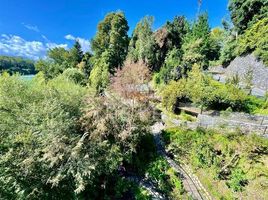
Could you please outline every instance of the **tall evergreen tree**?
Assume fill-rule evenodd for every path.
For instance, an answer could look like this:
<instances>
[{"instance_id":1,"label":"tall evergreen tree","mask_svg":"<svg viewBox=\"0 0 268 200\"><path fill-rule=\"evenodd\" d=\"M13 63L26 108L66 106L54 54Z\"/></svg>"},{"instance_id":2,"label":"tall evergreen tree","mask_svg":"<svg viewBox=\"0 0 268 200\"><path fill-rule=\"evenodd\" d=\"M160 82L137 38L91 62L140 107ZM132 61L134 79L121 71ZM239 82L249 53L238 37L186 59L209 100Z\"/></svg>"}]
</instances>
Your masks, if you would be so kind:
<instances>
[{"instance_id":1,"label":"tall evergreen tree","mask_svg":"<svg viewBox=\"0 0 268 200\"><path fill-rule=\"evenodd\" d=\"M151 70L155 70L159 69L158 56L158 50L159 48L154 37L152 29L153 20L155 20L150 16L146 16L137 24L132 35L132 37L130 41L128 58L129 57L132 61L136 62L140 60L147 64L150 68Z\"/></svg>"},{"instance_id":2,"label":"tall evergreen tree","mask_svg":"<svg viewBox=\"0 0 268 200\"><path fill-rule=\"evenodd\" d=\"M94 56L97 58L101 58L101 54L106 51L109 51L109 53L112 57L111 58L110 68L109 70L113 73L116 67L122 66L122 65L126 57L128 48L128 43L129 41L127 33L129 29L129 27L126 19L124 13L120 12L112 12L107 15L104 20L99 23L98 25L98 29L97 33L95 37L92 41L91 43L93 52L94 52Z\"/></svg>"},{"instance_id":3,"label":"tall evergreen tree","mask_svg":"<svg viewBox=\"0 0 268 200\"><path fill-rule=\"evenodd\" d=\"M184 37L189 30L189 25L185 17L183 16L176 16L172 22L169 22L169 20L165 26L167 29L168 34L167 37L167 43L169 50L173 50L171 49L176 48L180 49L182 45Z\"/></svg>"},{"instance_id":4,"label":"tall evergreen tree","mask_svg":"<svg viewBox=\"0 0 268 200\"><path fill-rule=\"evenodd\" d=\"M76 40L74 45L72 49L70 51L71 61L72 61L74 66L78 66L76 65L79 64L82 60L83 56L83 52L80 44L78 40Z\"/></svg>"},{"instance_id":5,"label":"tall evergreen tree","mask_svg":"<svg viewBox=\"0 0 268 200\"><path fill-rule=\"evenodd\" d=\"M208 19L208 14L206 13L199 15L197 20L196 21L193 25L192 31L192 35L195 39L200 38L207 39L209 37L210 29Z\"/></svg>"},{"instance_id":6,"label":"tall evergreen tree","mask_svg":"<svg viewBox=\"0 0 268 200\"><path fill-rule=\"evenodd\" d=\"M206 13L199 15L197 20L193 24L191 32L188 33L185 39L184 46L184 50L188 50L187 49L191 50L191 46L194 46L194 49L192 49L195 53L195 57L202 58L202 62L201 66L204 68L207 68L209 64L209 60L214 60L214 54L211 53L211 46L210 29L208 19L208 15L209 14ZM189 63L186 60L196 60L196 58L192 59L190 54L186 56L183 56L188 59L184 60L187 62L184 64L190 64L192 65L194 63ZM186 52L184 53L188 53L190 52Z\"/></svg>"},{"instance_id":7,"label":"tall evergreen tree","mask_svg":"<svg viewBox=\"0 0 268 200\"><path fill-rule=\"evenodd\" d=\"M95 37L92 41L92 49L94 53L93 59L94 66L90 75L89 80L91 86L95 89L97 93L101 93L107 85L109 80L109 74L114 74L117 68L122 66L127 54L128 46L128 41L129 41L127 33L128 29L129 29L127 21L123 13L121 12L112 12L107 15L104 20L99 23L97 33Z\"/></svg>"},{"instance_id":8,"label":"tall evergreen tree","mask_svg":"<svg viewBox=\"0 0 268 200\"><path fill-rule=\"evenodd\" d=\"M108 64L111 63L111 54L107 50L103 53L102 53L100 58L94 59L93 57L93 64L94 66L90 74L89 81L90 84L97 94L102 93L107 86L109 82L109 68L112 67Z\"/></svg>"},{"instance_id":9,"label":"tall evergreen tree","mask_svg":"<svg viewBox=\"0 0 268 200\"><path fill-rule=\"evenodd\" d=\"M259 20L265 18L263 17L268 17L268 1L266 0L229 0L229 4L228 8L229 8L231 14L231 18L235 27L239 34L240 32L241 34L245 30L250 26L255 23Z\"/></svg>"}]
</instances>

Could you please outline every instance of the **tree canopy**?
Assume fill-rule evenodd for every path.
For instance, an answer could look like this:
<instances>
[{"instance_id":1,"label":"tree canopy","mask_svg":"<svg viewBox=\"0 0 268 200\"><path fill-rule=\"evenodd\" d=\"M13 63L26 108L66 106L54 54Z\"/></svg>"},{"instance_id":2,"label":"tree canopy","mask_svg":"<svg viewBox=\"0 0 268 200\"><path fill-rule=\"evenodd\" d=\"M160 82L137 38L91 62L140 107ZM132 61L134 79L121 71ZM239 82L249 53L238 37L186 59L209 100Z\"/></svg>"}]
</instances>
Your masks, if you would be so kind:
<instances>
[{"instance_id":1,"label":"tree canopy","mask_svg":"<svg viewBox=\"0 0 268 200\"><path fill-rule=\"evenodd\" d=\"M151 70L155 70L159 69L158 56L158 46L154 37L153 36L153 32L152 27L154 19L150 16L146 16L137 24L133 32L129 45L129 50L128 57L131 61L136 62L141 61L145 63L149 66Z\"/></svg>"},{"instance_id":2,"label":"tree canopy","mask_svg":"<svg viewBox=\"0 0 268 200\"><path fill-rule=\"evenodd\" d=\"M29 75L37 73L36 72L34 65L35 64L34 61L27 59L26 59L19 57L1 56L0 57L0 72L5 71L11 74L18 73L25 75Z\"/></svg>"},{"instance_id":3,"label":"tree canopy","mask_svg":"<svg viewBox=\"0 0 268 200\"><path fill-rule=\"evenodd\" d=\"M122 66L127 54L128 46L129 39L127 33L129 29L128 23L123 12L112 12L105 16L104 20L98 24L97 32L96 36L92 39L91 46L92 49L96 58L100 58L103 52L108 51L111 56L109 72L113 72L115 68Z\"/></svg>"},{"instance_id":4,"label":"tree canopy","mask_svg":"<svg viewBox=\"0 0 268 200\"><path fill-rule=\"evenodd\" d=\"M243 32L248 28L259 20L265 17L268 17L268 2L265 0L230 0L229 5L229 9L231 13L231 17L235 27L239 33Z\"/></svg>"}]
</instances>

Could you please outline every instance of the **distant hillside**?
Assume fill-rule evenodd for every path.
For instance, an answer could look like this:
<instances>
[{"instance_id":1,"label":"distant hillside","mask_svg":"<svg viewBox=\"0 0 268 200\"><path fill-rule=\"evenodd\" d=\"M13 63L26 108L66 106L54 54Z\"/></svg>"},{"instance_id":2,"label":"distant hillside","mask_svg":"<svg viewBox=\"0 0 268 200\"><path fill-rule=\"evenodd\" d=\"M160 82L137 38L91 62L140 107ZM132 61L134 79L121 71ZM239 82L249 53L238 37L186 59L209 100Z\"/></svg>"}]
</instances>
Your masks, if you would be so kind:
<instances>
[{"instance_id":1,"label":"distant hillside","mask_svg":"<svg viewBox=\"0 0 268 200\"><path fill-rule=\"evenodd\" d=\"M19 73L25 75L34 74L36 73L34 65L34 61L27 59L26 59L19 57L1 56L0 57L0 72L5 71L9 72L10 74Z\"/></svg>"}]
</instances>

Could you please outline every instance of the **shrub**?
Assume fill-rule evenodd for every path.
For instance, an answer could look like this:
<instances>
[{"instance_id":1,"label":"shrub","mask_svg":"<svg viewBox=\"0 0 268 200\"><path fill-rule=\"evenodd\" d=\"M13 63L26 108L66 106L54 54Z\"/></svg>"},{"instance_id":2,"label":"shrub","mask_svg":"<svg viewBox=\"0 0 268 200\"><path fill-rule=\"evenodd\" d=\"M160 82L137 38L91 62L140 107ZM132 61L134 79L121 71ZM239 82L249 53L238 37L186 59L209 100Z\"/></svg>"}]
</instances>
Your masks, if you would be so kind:
<instances>
[{"instance_id":1,"label":"shrub","mask_svg":"<svg viewBox=\"0 0 268 200\"><path fill-rule=\"evenodd\" d=\"M197 39L195 40L190 40L184 43L182 47L184 53L183 56L182 60L184 65L189 66L191 66L196 63L201 66L205 68L208 64L208 61L206 61L205 55L201 53L203 41L202 39Z\"/></svg>"},{"instance_id":2,"label":"shrub","mask_svg":"<svg viewBox=\"0 0 268 200\"><path fill-rule=\"evenodd\" d=\"M148 175L152 180L156 182L159 187L159 189L165 192L166 193L170 191L171 189L171 185L167 184L168 177L167 172L169 168L169 164L167 162L164 158L158 158L158 159L150 164L147 170Z\"/></svg>"},{"instance_id":3,"label":"shrub","mask_svg":"<svg viewBox=\"0 0 268 200\"><path fill-rule=\"evenodd\" d=\"M66 69L63 73L63 77L64 76L69 79L75 82L76 83L81 84L85 84L85 74L80 71L79 69L75 68L70 68Z\"/></svg>"},{"instance_id":4,"label":"shrub","mask_svg":"<svg viewBox=\"0 0 268 200\"><path fill-rule=\"evenodd\" d=\"M111 54L107 51L106 51L102 53L100 58L93 59L94 66L90 74L89 81L89 83L91 86L96 92L97 93L102 93L107 86L109 82L109 75L110 64Z\"/></svg>"},{"instance_id":5,"label":"shrub","mask_svg":"<svg viewBox=\"0 0 268 200\"><path fill-rule=\"evenodd\" d=\"M248 195L250 188L254 188L263 189L261 182L267 181L267 166L261 161L267 159L268 141L266 138L251 134L251 135L242 134L238 131L226 132L226 130L221 131L200 129L194 130L188 130L180 128L172 128L161 132L167 146L166 146L178 161L188 163L196 169L200 179L212 187L216 194L219 194L226 197L226 192L229 192L228 188L223 186L226 184L229 188L235 192L239 192L245 189L248 190L243 195ZM244 187L249 183L250 187ZM265 197L266 193L261 196ZM213 186L218 185L219 188ZM234 192L233 195L237 195Z\"/></svg>"},{"instance_id":6,"label":"shrub","mask_svg":"<svg viewBox=\"0 0 268 200\"><path fill-rule=\"evenodd\" d=\"M186 85L187 83L185 79L180 79L182 80L176 81L178 82L172 81L166 86L165 87L161 93L162 99L162 104L166 109L170 111L174 111L176 105L178 101L181 101L187 99L189 95L187 89Z\"/></svg>"},{"instance_id":7,"label":"shrub","mask_svg":"<svg viewBox=\"0 0 268 200\"><path fill-rule=\"evenodd\" d=\"M151 77L150 72L147 66L142 62L138 62L134 63L129 61L126 61L122 69L118 69L116 72L114 77L112 77L112 83L111 87L115 93L116 92L119 95L125 99L130 100L134 100L140 102L147 102L150 97L150 89L148 83Z\"/></svg>"},{"instance_id":8,"label":"shrub","mask_svg":"<svg viewBox=\"0 0 268 200\"><path fill-rule=\"evenodd\" d=\"M254 25L247 29L245 33L239 38L239 53L242 54L254 52L255 55L262 60L263 60L266 65L268 65L268 32L267 34L268 26L268 17L267 17L260 20L254 24Z\"/></svg>"},{"instance_id":9,"label":"shrub","mask_svg":"<svg viewBox=\"0 0 268 200\"><path fill-rule=\"evenodd\" d=\"M239 168L237 168L233 170L231 174L230 179L227 183L227 184L233 191L237 192L241 192L243 189L243 188L247 183L248 182L247 179L245 172L241 169Z\"/></svg>"},{"instance_id":10,"label":"shrub","mask_svg":"<svg viewBox=\"0 0 268 200\"><path fill-rule=\"evenodd\" d=\"M216 160L216 154L213 147L213 144L209 143L206 137L199 137L195 142L193 146L193 149L191 153L192 164L197 167L202 168L206 167L210 167L215 164Z\"/></svg>"},{"instance_id":11,"label":"shrub","mask_svg":"<svg viewBox=\"0 0 268 200\"><path fill-rule=\"evenodd\" d=\"M169 165L165 159L161 157L160 157L150 164L147 171L148 175L152 180L156 182L160 190L166 194L170 197L172 197L176 199L181 199L181 195L184 192L181 180L178 178L178 174L171 168L170 169Z\"/></svg>"},{"instance_id":12,"label":"shrub","mask_svg":"<svg viewBox=\"0 0 268 200\"><path fill-rule=\"evenodd\" d=\"M225 67L227 67L234 58L238 55L237 48L237 42L234 36L229 36L224 44L222 50L221 48L220 58L221 64Z\"/></svg>"},{"instance_id":13,"label":"shrub","mask_svg":"<svg viewBox=\"0 0 268 200\"><path fill-rule=\"evenodd\" d=\"M230 107L234 111L242 111L252 113L261 108L265 104L263 100L260 100L255 97L248 95L243 91L241 89L230 83L223 84L202 73L197 65L194 66L191 72L189 72L187 79L182 79L176 82L172 81L167 85L164 88L161 93L162 97L162 103L165 108L170 111L175 111L179 103L185 101L192 102L198 106L205 107L218 110L225 110Z\"/></svg>"},{"instance_id":14,"label":"shrub","mask_svg":"<svg viewBox=\"0 0 268 200\"><path fill-rule=\"evenodd\" d=\"M181 78L186 75L186 73L187 69L181 66L180 67L182 57L182 53L180 49L174 48L168 53L164 64L161 68L159 73L157 74L157 78L158 78L156 83L159 84L164 83L162 84L166 84L170 81L173 80L177 80Z\"/></svg>"},{"instance_id":15,"label":"shrub","mask_svg":"<svg viewBox=\"0 0 268 200\"><path fill-rule=\"evenodd\" d=\"M79 136L80 132L77 126L77 122L81 114L80 109L83 105L83 100L85 93L85 89L63 77L59 77L46 83L43 77L39 75L31 81L24 81L18 76L12 76L4 75L0 77L0 119L1 123L0 128L0 164L0 190L8 191L13 198L10 199L32 199L37 198L42 199L46 199L74 197L74 189L78 184L75 174L67 173L64 169L67 165L67 159L72 160L71 152L76 145L80 138ZM72 176L72 182L66 186L64 182L69 180ZM64 178L59 175L64 172ZM68 165L69 169L73 167Z\"/></svg>"}]
</instances>

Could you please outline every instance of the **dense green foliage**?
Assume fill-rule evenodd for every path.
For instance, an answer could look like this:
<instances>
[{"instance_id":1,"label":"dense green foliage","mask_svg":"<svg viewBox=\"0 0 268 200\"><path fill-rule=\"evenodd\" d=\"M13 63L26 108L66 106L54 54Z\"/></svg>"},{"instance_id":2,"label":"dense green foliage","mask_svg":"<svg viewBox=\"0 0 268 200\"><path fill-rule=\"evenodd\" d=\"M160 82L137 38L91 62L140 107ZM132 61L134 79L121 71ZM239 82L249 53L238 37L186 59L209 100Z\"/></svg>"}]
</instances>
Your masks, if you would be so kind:
<instances>
[{"instance_id":1,"label":"dense green foliage","mask_svg":"<svg viewBox=\"0 0 268 200\"><path fill-rule=\"evenodd\" d=\"M62 75L69 79L78 84L82 84L85 85L85 77L84 73L82 73L79 69L75 68L69 68L65 70Z\"/></svg>"},{"instance_id":2,"label":"dense green foliage","mask_svg":"<svg viewBox=\"0 0 268 200\"><path fill-rule=\"evenodd\" d=\"M185 42L183 49L185 53L183 60L186 65L192 65L196 63L202 66L202 68L207 68L209 63L209 60L213 60L218 59L216 56L215 51L218 49L212 49L212 42L210 32L211 31L208 22L208 16L205 12L205 14L199 15L198 19L195 21L192 27L192 30L187 34Z\"/></svg>"},{"instance_id":3,"label":"dense green foliage","mask_svg":"<svg viewBox=\"0 0 268 200\"><path fill-rule=\"evenodd\" d=\"M92 41L92 48L94 55L92 58L93 68L89 78L89 83L95 90L98 93L102 92L104 88L105 89L109 82L109 75L114 73L118 67L121 67L127 55L129 39L127 33L128 29L129 29L127 21L123 13L121 12L114 12L108 14L103 21L99 22L97 33L95 37Z\"/></svg>"},{"instance_id":4,"label":"dense green foliage","mask_svg":"<svg viewBox=\"0 0 268 200\"><path fill-rule=\"evenodd\" d=\"M156 150L155 142L150 127L159 117L152 106L157 102L156 96L160 96L162 108L175 112L182 102L205 109L235 111L268 114L268 98L258 99L251 95L253 72L247 73L248 80L246 85L249 93L240 89L238 82L238 75L224 84L215 80L204 71L211 65L227 65L237 56L252 52L266 63L268 62L267 45L268 13L266 0L231 0L229 7L234 27L224 22L224 28L210 28L208 13L199 14L192 23L183 16L177 16L155 32L153 28L153 17L145 16L136 26L130 38L128 36L128 23L123 12L113 12L106 15L103 21L99 23L96 34L91 43L92 52L83 52L77 40L70 50L58 47L48 50L46 58L35 62L35 69L40 72L31 80L25 81L18 75L10 75L4 72L27 74L35 73L33 61L0 56L0 145L0 199L127 199L148 200L152 198L147 191L130 178L144 178L154 184L160 192L170 199L187 199L189 195L185 192L180 176ZM193 167L196 173L214 198L219 199L236 199L240 198L261 199L268 198L267 182L268 146L267 139L252 135L243 135L238 132L202 130L167 129L163 134L170 155L174 154L174 159L179 162L185 162ZM181 118L191 121L197 120L182 112ZM153 76L156 95L149 84Z\"/></svg>"},{"instance_id":5,"label":"dense green foliage","mask_svg":"<svg viewBox=\"0 0 268 200\"><path fill-rule=\"evenodd\" d=\"M242 54L248 53L250 52L254 52L257 57L264 61L264 62L268 67L268 30L268 17L261 20L260 20L248 29L246 30L244 36L243 34L239 40L239 53Z\"/></svg>"},{"instance_id":6,"label":"dense green foliage","mask_svg":"<svg viewBox=\"0 0 268 200\"><path fill-rule=\"evenodd\" d=\"M31 75L36 73L34 65L34 63L32 60L26 59L19 57L1 56L0 57L0 72L5 71L11 74L18 73L22 74L23 75Z\"/></svg>"},{"instance_id":7,"label":"dense green foliage","mask_svg":"<svg viewBox=\"0 0 268 200\"><path fill-rule=\"evenodd\" d=\"M229 9L231 13L231 17L235 27L238 31L240 33L242 32L251 26L259 20L265 17L268 17L268 2L265 0L230 0L229 3Z\"/></svg>"},{"instance_id":8,"label":"dense green foliage","mask_svg":"<svg viewBox=\"0 0 268 200\"><path fill-rule=\"evenodd\" d=\"M174 111L176 107L180 103L184 103L191 102L198 106L202 108L207 108L219 110L224 110L230 108L235 111L255 112L259 109L265 106L265 102L252 96L250 96L235 85L229 83L223 84L218 82L214 80L210 77L202 73L197 65L195 65L188 75L188 79L181 79L176 82L174 80L164 87L161 93L162 95L162 104L166 109L170 111Z\"/></svg>"},{"instance_id":9,"label":"dense green foliage","mask_svg":"<svg viewBox=\"0 0 268 200\"><path fill-rule=\"evenodd\" d=\"M195 169L201 180L205 182L213 195L215 195L216 199L232 199L239 196L249 198L259 198L261 199L267 197L267 190L262 189L263 185L267 180L267 175L268 171L266 166L268 157L267 158L268 143L267 139L254 135L244 135L237 132L215 131L211 130L207 131L201 130L192 131L181 129L171 129L164 131L163 136L168 146L169 151L173 153L180 162L185 162L192 165ZM258 195L255 191L259 191Z\"/></svg>"},{"instance_id":10,"label":"dense green foliage","mask_svg":"<svg viewBox=\"0 0 268 200\"><path fill-rule=\"evenodd\" d=\"M157 84L166 84L172 80L177 80L181 78L186 75L187 69L187 67L184 67L179 64L181 64L182 52L180 49L175 48L171 50L166 57L165 61L159 72L155 74L154 81Z\"/></svg>"},{"instance_id":11,"label":"dense green foliage","mask_svg":"<svg viewBox=\"0 0 268 200\"><path fill-rule=\"evenodd\" d=\"M97 33L95 37L92 41L92 49L97 59L102 57L102 54L107 51L110 55L110 59L109 64L110 66L109 71L113 72L114 69L120 66L122 66L123 62L124 61L127 54L128 46L128 41L129 41L127 33L129 29L127 20L122 12L112 12L105 16L105 19L98 24L98 29Z\"/></svg>"},{"instance_id":12,"label":"dense green foliage","mask_svg":"<svg viewBox=\"0 0 268 200\"><path fill-rule=\"evenodd\" d=\"M153 17L146 16L137 24L133 32L132 38L131 38L129 46L129 52L128 56L131 61L136 62L140 60L146 63L152 70L156 70L160 67L158 63L158 46L154 37L153 36L152 23L153 25Z\"/></svg>"},{"instance_id":13,"label":"dense green foliage","mask_svg":"<svg viewBox=\"0 0 268 200\"><path fill-rule=\"evenodd\" d=\"M171 198L174 199L181 199L184 192L181 180L177 177L179 176L169 165L165 159L160 157L161 158L157 158L154 162L151 162L147 169L148 177L150 177L153 181L157 182L157 184L160 190L161 190Z\"/></svg>"},{"instance_id":14,"label":"dense green foliage","mask_svg":"<svg viewBox=\"0 0 268 200\"><path fill-rule=\"evenodd\" d=\"M10 76L4 73L0 78L0 117L1 121L0 128L1 137L0 176L0 187L1 195L9 199L69 199L90 197L94 199L101 195L101 185L106 183L106 179L109 180L111 175L115 173L122 162L130 160L142 135L148 133L149 118L141 117L140 112L144 112L142 108L121 104L118 100L92 96L88 94L85 102L86 88L77 85L63 75L47 82L40 74L30 82L21 80L18 76Z\"/></svg>"},{"instance_id":15,"label":"dense green foliage","mask_svg":"<svg viewBox=\"0 0 268 200\"><path fill-rule=\"evenodd\" d=\"M171 49L176 48L180 49L183 43L183 42L185 36L189 31L189 24L184 16L176 16L173 20L172 22L168 21L165 26L167 30L166 43L165 47L166 45L167 51L173 50Z\"/></svg>"},{"instance_id":16,"label":"dense green foliage","mask_svg":"<svg viewBox=\"0 0 268 200\"><path fill-rule=\"evenodd\" d=\"M234 58L238 55L237 48L237 42L234 35L230 35L226 40L222 49L221 48L220 60L221 64L225 67L227 67Z\"/></svg>"},{"instance_id":17,"label":"dense green foliage","mask_svg":"<svg viewBox=\"0 0 268 200\"><path fill-rule=\"evenodd\" d=\"M224 34L226 39L223 43L221 50L220 61L226 67L236 56L240 56L242 54L248 54L254 52L255 55L262 60L267 64L268 57L266 51L267 53L267 38L268 34L267 32L268 2L264 0L229 0L229 9L231 14L231 18L234 26L233 27L224 20L225 33Z\"/></svg>"},{"instance_id":18,"label":"dense green foliage","mask_svg":"<svg viewBox=\"0 0 268 200\"><path fill-rule=\"evenodd\" d=\"M83 72L85 77L89 76L92 66L91 68L91 63L90 59L91 57L89 53L85 53L85 56L81 50L81 46L78 41L76 41L73 47L69 50L67 50L61 47L57 47L49 50L47 53L47 59L42 59L38 61L35 65L36 70L42 72L44 75L46 79L51 79L56 77L61 74L66 70L70 68L78 68L81 72L82 73Z\"/></svg>"},{"instance_id":19,"label":"dense green foliage","mask_svg":"<svg viewBox=\"0 0 268 200\"><path fill-rule=\"evenodd\" d=\"M94 66L91 72L89 79L89 84L94 88L97 93L101 93L105 89L109 82L109 65L110 55L108 51L105 51L101 56L101 58L96 59L95 58L93 62Z\"/></svg>"},{"instance_id":20,"label":"dense green foliage","mask_svg":"<svg viewBox=\"0 0 268 200\"><path fill-rule=\"evenodd\" d=\"M62 198L73 195L69 189L63 183L56 187L60 181L65 182L70 178L71 174L67 175L64 168L69 165L66 161L70 158L72 150L77 144L79 140L79 132L77 126L77 121L81 113L80 109L85 89L61 77L59 77L45 85L43 77L37 78L32 82L26 82L22 80L17 76L9 76L5 74L0 77L0 115L1 121L0 130L1 144L0 142L1 154L0 165L1 177L0 192L7 199L23 199L50 198L57 197ZM61 173L65 174L66 180L59 179ZM71 187L77 182L73 179Z\"/></svg>"}]
</instances>

